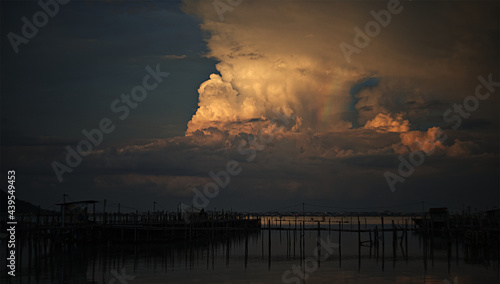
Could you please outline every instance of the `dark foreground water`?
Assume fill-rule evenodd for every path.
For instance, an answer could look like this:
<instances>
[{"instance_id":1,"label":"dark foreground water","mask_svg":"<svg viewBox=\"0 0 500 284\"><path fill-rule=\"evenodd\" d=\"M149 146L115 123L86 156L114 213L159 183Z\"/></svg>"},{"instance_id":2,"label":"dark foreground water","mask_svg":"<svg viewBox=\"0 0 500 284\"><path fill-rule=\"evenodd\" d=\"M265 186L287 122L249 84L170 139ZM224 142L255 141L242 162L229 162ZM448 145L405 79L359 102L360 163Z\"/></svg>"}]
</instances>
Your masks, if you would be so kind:
<instances>
[{"instance_id":1,"label":"dark foreground water","mask_svg":"<svg viewBox=\"0 0 500 284\"><path fill-rule=\"evenodd\" d=\"M467 248L462 240L436 237L426 245L418 234L409 232L407 241L398 239L395 251L391 232L386 232L384 246L380 245L378 255L376 248L363 247L358 251L358 232L341 232L341 246L338 246L339 232L320 231L313 230L304 232L305 256L301 256L301 231L273 231L264 230L247 235L243 234L227 239L148 245L122 245L111 242L107 245L59 246L53 251L37 250L33 248L30 257L29 248L25 247L21 256L22 265L18 265L15 277L7 277L3 258L1 283L159 283L309 283L500 283L498 255L498 248L489 247ZM301 259L305 259L306 269L305 273L300 267ZM369 240L368 234L361 234L362 241ZM5 255L5 246L2 246L2 255ZM269 238L272 242L269 255Z\"/></svg>"}]
</instances>

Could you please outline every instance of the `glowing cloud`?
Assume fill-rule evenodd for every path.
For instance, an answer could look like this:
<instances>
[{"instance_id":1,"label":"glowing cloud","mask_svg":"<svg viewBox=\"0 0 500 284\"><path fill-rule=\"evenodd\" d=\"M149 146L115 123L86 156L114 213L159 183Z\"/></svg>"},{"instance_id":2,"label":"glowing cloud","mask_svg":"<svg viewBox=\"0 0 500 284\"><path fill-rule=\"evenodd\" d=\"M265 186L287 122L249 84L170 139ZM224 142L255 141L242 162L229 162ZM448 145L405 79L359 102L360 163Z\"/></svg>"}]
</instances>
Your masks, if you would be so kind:
<instances>
[{"instance_id":1,"label":"glowing cloud","mask_svg":"<svg viewBox=\"0 0 500 284\"><path fill-rule=\"evenodd\" d=\"M394 118L389 114L379 113L374 119L369 121L365 124L364 128L369 129L374 129L379 132L406 132L410 130L410 124L408 120L403 120L403 113L396 114Z\"/></svg>"},{"instance_id":2,"label":"glowing cloud","mask_svg":"<svg viewBox=\"0 0 500 284\"><path fill-rule=\"evenodd\" d=\"M425 132L411 131L410 120L417 125L438 113L437 109L461 95L477 75L477 70L481 70L484 54L480 49L464 54L452 48L460 42L468 46L475 34L456 18L449 20L463 28L459 30L472 38L447 38L448 43L441 46L415 45L415 41L428 42L443 41L439 35L447 29L438 26L436 33L425 33L418 15L427 11L424 6L415 5L415 11L397 19L401 24L392 24L349 64L338 47L340 43L354 36L353 28L365 22L370 11L385 8L377 3L367 3L328 1L275 1L263 2L243 1L221 20L210 1L183 0L183 10L202 19L201 29L208 33L206 56L218 60L216 67L220 74L213 74L198 88L199 98L198 109L188 123L186 136L198 138L224 132L228 144L233 145L232 139L241 134L254 134L273 128L272 121L278 112L292 121L282 136L292 141L301 156L333 158L357 155L407 151L416 147L413 143L419 139L427 141L438 149L445 147L441 142L433 140L434 127ZM354 94L350 93L353 87L370 78L377 78L378 84L362 88ZM377 149L374 144L351 147L357 138L379 141ZM417 39L408 36L402 26L414 27ZM446 13L460 13L462 6ZM454 153L465 153L456 145ZM353 122L363 126L354 130Z\"/></svg>"}]
</instances>

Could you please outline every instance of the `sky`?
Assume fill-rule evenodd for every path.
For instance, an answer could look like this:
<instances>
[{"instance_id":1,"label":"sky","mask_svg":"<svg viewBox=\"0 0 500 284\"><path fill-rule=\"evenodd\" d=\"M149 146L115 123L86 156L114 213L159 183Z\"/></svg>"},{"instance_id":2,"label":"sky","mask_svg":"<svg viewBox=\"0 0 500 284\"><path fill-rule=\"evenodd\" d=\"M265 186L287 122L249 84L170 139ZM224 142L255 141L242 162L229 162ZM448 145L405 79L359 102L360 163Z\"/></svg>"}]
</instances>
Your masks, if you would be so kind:
<instances>
[{"instance_id":1,"label":"sky","mask_svg":"<svg viewBox=\"0 0 500 284\"><path fill-rule=\"evenodd\" d=\"M114 207L120 202L122 210L150 210L154 209L174 211L179 203L215 210L256 211L302 210L300 204L307 203L307 211L390 211L417 212L430 207L490 209L500 204L499 119L500 70L499 5L496 1L260 1L240 0L193 1L54 1L1 1L1 188L7 188L6 171L16 170L16 197L50 209L67 193L69 200L105 200Z\"/></svg>"}]
</instances>

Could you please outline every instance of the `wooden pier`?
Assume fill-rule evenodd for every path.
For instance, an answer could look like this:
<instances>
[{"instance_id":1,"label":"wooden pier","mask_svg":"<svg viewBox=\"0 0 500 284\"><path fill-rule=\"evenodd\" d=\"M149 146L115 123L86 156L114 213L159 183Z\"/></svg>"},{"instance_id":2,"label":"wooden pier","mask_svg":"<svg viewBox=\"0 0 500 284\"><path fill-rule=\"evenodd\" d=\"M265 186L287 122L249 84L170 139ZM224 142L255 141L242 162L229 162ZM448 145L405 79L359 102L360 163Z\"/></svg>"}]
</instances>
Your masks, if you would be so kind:
<instances>
[{"instance_id":1,"label":"wooden pier","mask_svg":"<svg viewBox=\"0 0 500 284\"><path fill-rule=\"evenodd\" d=\"M130 243L143 243L166 242L186 240L196 240L223 236L256 230L260 229L260 218L238 214L211 215L201 216L189 221L184 220L179 214L175 213L155 212L155 213L147 212L143 213L130 213L126 214L112 213L96 214L83 221L71 222L66 214L64 223L60 214L18 215L17 235L20 240L48 239L50 243L105 243L109 242Z\"/></svg>"},{"instance_id":2,"label":"wooden pier","mask_svg":"<svg viewBox=\"0 0 500 284\"><path fill-rule=\"evenodd\" d=\"M277 257L297 261L297 264L303 265L314 256L312 251L317 250L319 256L327 253L321 246L321 242L327 240L338 245L329 256L327 261L338 264L339 268L353 257L352 248L353 241L357 244L357 258L359 271L367 259L372 259L384 270L388 264L395 267L397 261L409 262L415 259L415 237L418 237L418 246L425 270L432 266L436 257L434 253L446 251L448 266L462 256L467 263L497 263L500 255L500 231L496 225L477 218L459 217L450 218L445 226L434 226L430 219L425 219L417 226L411 217L401 218L395 222L387 216L379 216L377 222L369 226L363 216L340 216L321 218L321 216L288 216L287 220L279 216L265 216L235 213L210 213L191 219L188 224L177 212L158 212L112 213L102 213L92 214L83 219L66 215L64 223L61 214L18 215L17 237L19 256L25 256L28 264L38 265L38 260L42 259L45 264L53 262L53 255L62 255L87 251L109 250L115 248L131 248L136 252L143 248L153 255L156 248L162 248L161 262L184 262L192 268L200 256L212 269L216 263L215 258L222 253L227 266L231 258L231 250L235 244L243 246L243 262L246 269L249 258L258 254L270 269ZM179 259L175 259L174 254L165 254L166 249L178 249ZM318 266L324 265L322 259L318 257ZM408 248L413 238L413 250ZM259 242L257 246L253 245L254 241ZM61 260L60 267L65 265Z\"/></svg>"}]
</instances>

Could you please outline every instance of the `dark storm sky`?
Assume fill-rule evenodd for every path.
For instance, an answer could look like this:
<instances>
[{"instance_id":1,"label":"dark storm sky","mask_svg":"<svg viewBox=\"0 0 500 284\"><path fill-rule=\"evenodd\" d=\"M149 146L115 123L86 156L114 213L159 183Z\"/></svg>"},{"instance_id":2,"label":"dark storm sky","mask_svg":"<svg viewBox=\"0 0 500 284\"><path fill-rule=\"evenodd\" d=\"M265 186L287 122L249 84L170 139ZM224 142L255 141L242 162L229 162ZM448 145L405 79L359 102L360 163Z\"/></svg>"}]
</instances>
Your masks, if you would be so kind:
<instances>
[{"instance_id":1,"label":"dark storm sky","mask_svg":"<svg viewBox=\"0 0 500 284\"><path fill-rule=\"evenodd\" d=\"M1 8L1 121L2 188L6 187L5 172L10 169L16 169L17 197L48 208L66 192L72 200L105 199L133 208L149 210L154 200L165 210L174 210L179 202L192 204L195 187L201 191L229 162L236 161L241 170L207 203L208 208L229 208L245 210L272 210L303 202L325 206L317 210L344 211L350 208L386 208L392 210L419 211L423 200L432 206L492 208L499 205L499 86L492 86L494 91L455 127L457 120L444 119L442 114L475 93L479 76L499 82L499 10L496 2L418 3L401 2L402 12L391 15L391 22L348 62L339 46L343 41L354 46L355 27L363 27L374 18L369 12L387 9L387 2L295 1L245 1L225 12L221 20L212 1L72 1L59 7L59 11L26 43L20 44L16 53L9 39L9 32L22 36L23 16L31 21L41 7L33 1L2 1ZM53 162L66 164L67 146L74 148L85 138L81 131L97 128L102 118L109 118L115 127L71 173L65 173L61 183L54 171ZM169 73L124 120L111 110L111 104L143 81L147 66ZM435 149L393 193L384 175L387 170L397 174L400 156L407 160L415 148L414 141L425 141ZM250 160L238 147L249 148L248 143L262 131L275 135L262 149L254 144L255 158ZM293 123L280 130L272 120L277 112L284 115ZM448 138L440 142L433 135L442 129Z\"/></svg>"}]
</instances>

